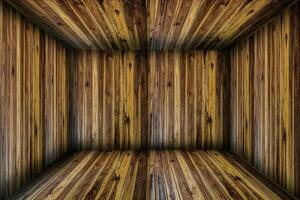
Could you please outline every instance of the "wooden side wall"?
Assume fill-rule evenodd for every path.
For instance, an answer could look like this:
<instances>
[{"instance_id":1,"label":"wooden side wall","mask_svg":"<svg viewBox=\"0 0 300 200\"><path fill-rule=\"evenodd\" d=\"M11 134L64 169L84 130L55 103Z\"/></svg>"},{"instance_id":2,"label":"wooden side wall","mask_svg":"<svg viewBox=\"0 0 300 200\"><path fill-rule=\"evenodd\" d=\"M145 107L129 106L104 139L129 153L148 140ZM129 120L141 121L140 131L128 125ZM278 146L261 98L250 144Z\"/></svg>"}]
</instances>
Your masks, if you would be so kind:
<instances>
[{"instance_id":1,"label":"wooden side wall","mask_svg":"<svg viewBox=\"0 0 300 200\"><path fill-rule=\"evenodd\" d=\"M228 89L229 81L225 67L226 55L216 51L164 52L112 52L80 51L78 52L71 52L68 56L72 63L70 90L71 94L71 130L73 148L80 149L98 148L103 149L140 149L149 148L164 149L181 148L190 149L201 148L205 149L216 148L226 148L228 143L229 93Z\"/></svg>"},{"instance_id":2,"label":"wooden side wall","mask_svg":"<svg viewBox=\"0 0 300 200\"><path fill-rule=\"evenodd\" d=\"M292 193L300 194L300 94L300 14L299 3L290 7L271 21L256 31L253 35L241 42L230 50L231 64L231 128L232 132L231 139L231 150L252 164L263 173Z\"/></svg>"},{"instance_id":3,"label":"wooden side wall","mask_svg":"<svg viewBox=\"0 0 300 200\"><path fill-rule=\"evenodd\" d=\"M68 147L68 89L66 55L66 49L53 38L39 29L30 22L27 21L9 6L0 0L0 199L5 199L17 189L29 181L32 177L36 175L44 168L54 161L67 151Z\"/></svg>"}]
</instances>

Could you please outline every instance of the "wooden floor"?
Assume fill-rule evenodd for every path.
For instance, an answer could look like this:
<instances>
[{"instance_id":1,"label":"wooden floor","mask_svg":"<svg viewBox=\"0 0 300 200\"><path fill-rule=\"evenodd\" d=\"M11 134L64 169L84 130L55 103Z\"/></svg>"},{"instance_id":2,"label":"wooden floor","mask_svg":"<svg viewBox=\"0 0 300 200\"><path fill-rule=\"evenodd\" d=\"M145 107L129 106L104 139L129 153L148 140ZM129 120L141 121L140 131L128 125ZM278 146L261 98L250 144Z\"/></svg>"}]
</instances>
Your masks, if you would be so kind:
<instances>
[{"instance_id":1,"label":"wooden floor","mask_svg":"<svg viewBox=\"0 0 300 200\"><path fill-rule=\"evenodd\" d=\"M145 152L123 151L104 152L92 151L79 152L57 163L45 172L32 183L25 187L12 197L12 199L183 199L185 200L192 199L293 199L251 167L230 153L213 151L151 151Z\"/></svg>"}]
</instances>

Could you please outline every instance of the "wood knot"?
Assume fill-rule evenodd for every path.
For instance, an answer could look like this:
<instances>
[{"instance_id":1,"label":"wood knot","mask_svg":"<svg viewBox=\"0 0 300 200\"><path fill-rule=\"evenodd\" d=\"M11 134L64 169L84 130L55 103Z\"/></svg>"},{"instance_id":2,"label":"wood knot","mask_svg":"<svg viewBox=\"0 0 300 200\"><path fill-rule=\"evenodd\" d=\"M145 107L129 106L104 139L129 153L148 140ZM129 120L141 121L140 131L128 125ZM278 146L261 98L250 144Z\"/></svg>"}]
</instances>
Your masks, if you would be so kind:
<instances>
[{"instance_id":1,"label":"wood knot","mask_svg":"<svg viewBox=\"0 0 300 200\"><path fill-rule=\"evenodd\" d=\"M254 0L245 0L245 3L248 4L252 2Z\"/></svg>"},{"instance_id":2,"label":"wood knot","mask_svg":"<svg viewBox=\"0 0 300 200\"><path fill-rule=\"evenodd\" d=\"M210 124L212 123L212 119L210 115L208 113L206 116L206 121L209 125Z\"/></svg>"},{"instance_id":3,"label":"wood knot","mask_svg":"<svg viewBox=\"0 0 300 200\"><path fill-rule=\"evenodd\" d=\"M120 11L116 9L115 12L118 16L120 13Z\"/></svg>"},{"instance_id":4,"label":"wood knot","mask_svg":"<svg viewBox=\"0 0 300 200\"><path fill-rule=\"evenodd\" d=\"M112 176L112 180L116 181L120 180L120 176L115 174L115 172Z\"/></svg>"},{"instance_id":5,"label":"wood knot","mask_svg":"<svg viewBox=\"0 0 300 200\"><path fill-rule=\"evenodd\" d=\"M228 5L229 4L229 0L223 0L222 2L221 0L221 5L224 7Z\"/></svg>"},{"instance_id":6,"label":"wood knot","mask_svg":"<svg viewBox=\"0 0 300 200\"><path fill-rule=\"evenodd\" d=\"M230 196L235 196L237 194L232 190L229 191Z\"/></svg>"},{"instance_id":7,"label":"wood knot","mask_svg":"<svg viewBox=\"0 0 300 200\"><path fill-rule=\"evenodd\" d=\"M83 3L79 1L73 1L73 5L76 6L83 6Z\"/></svg>"},{"instance_id":8,"label":"wood knot","mask_svg":"<svg viewBox=\"0 0 300 200\"><path fill-rule=\"evenodd\" d=\"M144 85L145 83L146 82L142 79L138 82L140 82L140 85Z\"/></svg>"},{"instance_id":9,"label":"wood knot","mask_svg":"<svg viewBox=\"0 0 300 200\"><path fill-rule=\"evenodd\" d=\"M86 81L85 86L85 87L89 87L89 81Z\"/></svg>"},{"instance_id":10,"label":"wood knot","mask_svg":"<svg viewBox=\"0 0 300 200\"><path fill-rule=\"evenodd\" d=\"M284 142L286 142L286 132L285 128L283 129L282 140Z\"/></svg>"},{"instance_id":11,"label":"wood knot","mask_svg":"<svg viewBox=\"0 0 300 200\"><path fill-rule=\"evenodd\" d=\"M124 122L125 124L129 124L130 122L130 117L129 116L125 114L124 118Z\"/></svg>"},{"instance_id":12,"label":"wood knot","mask_svg":"<svg viewBox=\"0 0 300 200\"><path fill-rule=\"evenodd\" d=\"M251 15L254 11L252 8L248 13L248 15Z\"/></svg>"},{"instance_id":13,"label":"wood knot","mask_svg":"<svg viewBox=\"0 0 300 200\"><path fill-rule=\"evenodd\" d=\"M171 85L171 81L168 81L167 86L167 87L171 87L172 83Z\"/></svg>"},{"instance_id":14,"label":"wood knot","mask_svg":"<svg viewBox=\"0 0 300 200\"><path fill-rule=\"evenodd\" d=\"M36 125L35 123L34 130L34 134L37 135L38 133L37 123Z\"/></svg>"}]
</instances>

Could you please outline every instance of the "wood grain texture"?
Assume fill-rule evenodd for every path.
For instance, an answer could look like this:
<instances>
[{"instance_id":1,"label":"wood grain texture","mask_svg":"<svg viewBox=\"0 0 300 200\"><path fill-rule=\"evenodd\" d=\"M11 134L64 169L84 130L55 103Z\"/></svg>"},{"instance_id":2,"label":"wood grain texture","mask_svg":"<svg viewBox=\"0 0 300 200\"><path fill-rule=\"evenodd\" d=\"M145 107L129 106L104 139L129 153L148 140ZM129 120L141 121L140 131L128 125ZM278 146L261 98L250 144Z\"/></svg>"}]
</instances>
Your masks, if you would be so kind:
<instances>
[{"instance_id":1,"label":"wood grain texture","mask_svg":"<svg viewBox=\"0 0 300 200\"><path fill-rule=\"evenodd\" d=\"M147 43L146 24L146 2L143 0L126 1L116 0L106 0L102 1L94 0L63 0L65 1L57 0L12 0L14 1L7 1L19 9L22 12L40 25L53 33L58 37L67 42L75 47L84 49L117 50L146 50Z\"/></svg>"},{"instance_id":2,"label":"wood grain texture","mask_svg":"<svg viewBox=\"0 0 300 200\"><path fill-rule=\"evenodd\" d=\"M40 171L58 158L68 150L68 98L66 54L66 49L54 39L23 18L8 5L0 0L0 109L0 199L4 199L30 180L33 176L37 175Z\"/></svg>"},{"instance_id":3,"label":"wood grain texture","mask_svg":"<svg viewBox=\"0 0 300 200\"><path fill-rule=\"evenodd\" d=\"M148 46L150 49L161 50L186 49L185 50L210 48L208 49L220 49L225 47L253 31L259 25L276 13L292 1L276 1L262 0L258 1L230 0L147 0L147 8L149 15L147 22Z\"/></svg>"},{"instance_id":4,"label":"wood grain texture","mask_svg":"<svg viewBox=\"0 0 300 200\"><path fill-rule=\"evenodd\" d=\"M226 148L227 143L229 118L226 116L229 111L225 105L229 103L229 90L228 69L226 63L226 54L216 51L180 51L160 52L150 51L148 59L149 70L148 88L149 136L150 146L156 148L165 148L172 149L177 148L193 149L197 148L206 149L219 149Z\"/></svg>"},{"instance_id":5,"label":"wood grain texture","mask_svg":"<svg viewBox=\"0 0 300 200\"><path fill-rule=\"evenodd\" d=\"M160 50L170 50L179 49L192 50L206 48L223 48L243 37L247 35L252 31L294 0L279 0L275 1L265 0L255 0L251 1L239 0L125 0L127 1L119 0L63 0L6 0L27 16L63 40L77 48L86 49L115 50Z\"/></svg>"},{"instance_id":6,"label":"wood grain texture","mask_svg":"<svg viewBox=\"0 0 300 200\"><path fill-rule=\"evenodd\" d=\"M299 3L290 7L255 32L253 35L241 42L230 50L231 62L231 125L232 129L231 142L231 149L237 154L253 164L256 168L288 190L290 192L299 195L300 185L300 161L299 157L300 135L299 123L300 117L299 109L300 103L299 83L300 71L300 26Z\"/></svg>"},{"instance_id":7,"label":"wood grain texture","mask_svg":"<svg viewBox=\"0 0 300 200\"><path fill-rule=\"evenodd\" d=\"M137 200L152 199L192 199L199 200L203 199L207 200L212 199L268 199L272 200L281 199L294 199L275 185L266 179L260 174L244 162L231 154L214 151L149 151L145 152L123 151L102 152L94 151L83 151L75 154L65 162L59 163L50 169L34 182L16 194L10 199L133 199Z\"/></svg>"},{"instance_id":8,"label":"wood grain texture","mask_svg":"<svg viewBox=\"0 0 300 200\"><path fill-rule=\"evenodd\" d=\"M72 142L75 149L95 148L108 149L119 148L124 149L131 148L138 149L147 145L147 109L147 75L148 71L147 64L147 56L142 52L109 52L86 51L77 52L71 52L68 57L73 61L71 76L71 89L72 93L71 98L72 102L71 107L71 122Z\"/></svg>"},{"instance_id":9,"label":"wood grain texture","mask_svg":"<svg viewBox=\"0 0 300 200\"><path fill-rule=\"evenodd\" d=\"M116 52L81 51L77 52L70 52L69 59L73 61L72 66L70 89L71 93L71 122L72 142L75 149L97 148L104 149L109 149L182 148L190 149L201 148L205 149L216 148L226 148L228 143L229 107L225 105L229 103L229 82L226 67L226 56L220 52L214 51L164 52Z\"/></svg>"}]
</instances>

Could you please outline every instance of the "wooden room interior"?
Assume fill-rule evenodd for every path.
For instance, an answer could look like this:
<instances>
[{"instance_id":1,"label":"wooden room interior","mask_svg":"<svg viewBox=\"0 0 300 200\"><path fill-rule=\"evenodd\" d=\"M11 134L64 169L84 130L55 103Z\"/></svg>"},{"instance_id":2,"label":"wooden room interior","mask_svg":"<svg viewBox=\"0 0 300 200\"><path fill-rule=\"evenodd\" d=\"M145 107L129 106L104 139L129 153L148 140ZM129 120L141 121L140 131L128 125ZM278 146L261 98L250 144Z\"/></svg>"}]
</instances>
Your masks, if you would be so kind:
<instances>
[{"instance_id":1,"label":"wooden room interior","mask_svg":"<svg viewBox=\"0 0 300 200\"><path fill-rule=\"evenodd\" d=\"M0 0L0 199L184 199L298 199L300 195L300 2L296 0Z\"/></svg>"}]
</instances>

